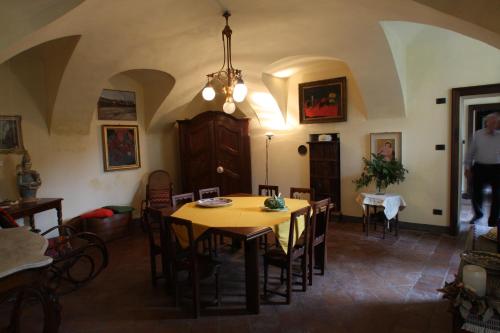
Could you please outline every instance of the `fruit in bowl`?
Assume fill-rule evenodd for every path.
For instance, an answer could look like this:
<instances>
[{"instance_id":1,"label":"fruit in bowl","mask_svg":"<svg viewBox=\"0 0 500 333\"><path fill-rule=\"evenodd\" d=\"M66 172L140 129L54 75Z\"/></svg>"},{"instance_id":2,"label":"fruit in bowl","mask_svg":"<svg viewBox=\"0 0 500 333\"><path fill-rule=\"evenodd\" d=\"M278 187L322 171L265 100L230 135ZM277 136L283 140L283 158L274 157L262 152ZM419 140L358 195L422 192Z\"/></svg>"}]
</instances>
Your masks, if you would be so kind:
<instances>
[{"instance_id":1,"label":"fruit in bowl","mask_svg":"<svg viewBox=\"0 0 500 333\"><path fill-rule=\"evenodd\" d=\"M284 209L285 207L285 201L283 197L281 196L281 192L278 196L274 195L273 196L266 199L264 203L265 207L269 208L270 209Z\"/></svg>"}]
</instances>

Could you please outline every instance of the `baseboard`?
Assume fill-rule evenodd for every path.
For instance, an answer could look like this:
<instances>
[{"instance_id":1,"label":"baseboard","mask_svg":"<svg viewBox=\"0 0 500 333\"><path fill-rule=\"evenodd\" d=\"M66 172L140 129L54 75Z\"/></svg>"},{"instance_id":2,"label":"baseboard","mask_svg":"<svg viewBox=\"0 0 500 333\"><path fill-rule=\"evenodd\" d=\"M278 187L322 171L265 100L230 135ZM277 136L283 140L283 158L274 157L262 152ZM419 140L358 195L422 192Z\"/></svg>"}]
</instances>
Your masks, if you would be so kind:
<instances>
[{"instance_id":1,"label":"baseboard","mask_svg":"<svg viewBox=\"0 0 500 333\"><path fill-rule=\"evenodd\" d=\"M449 226L440 226L425 224L416 223L401 221L400 219L399 223L400 229L423 231L436 234L449 234ZM356 223L362 223L363 221L362 217L356 216L342 215L341 222Z\"/></svg>"}]
</instances>

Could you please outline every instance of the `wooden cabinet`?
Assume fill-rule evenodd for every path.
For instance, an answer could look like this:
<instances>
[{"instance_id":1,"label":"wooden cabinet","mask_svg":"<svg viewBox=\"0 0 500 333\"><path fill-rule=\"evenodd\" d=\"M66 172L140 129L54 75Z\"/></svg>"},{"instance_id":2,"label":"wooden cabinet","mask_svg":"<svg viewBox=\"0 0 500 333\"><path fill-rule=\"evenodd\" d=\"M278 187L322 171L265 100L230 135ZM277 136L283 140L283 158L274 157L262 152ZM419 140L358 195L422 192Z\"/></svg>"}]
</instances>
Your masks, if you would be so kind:
<instances>
[{"instance_id":1,"label":"wooden cabinet","mask_svg":"<svg viewBox=\"0 0 500 333\"><path fill-rule=\"evenodd\" d=\"M319 200L330 197L334 206L333 211L339 213L341 212L341 200L340 195L341 191L340 182L340 143L338 138L334 137L332 141L322 142L308 142L309 146L310 168L310 187L313 188L315 193L314 200Z\"/></svg>"},{"instance_id":2,"label":"wooden cabinet","mask_svg":"<svg viewBox=\"0 0 500 333\"><path fill-rule=\"evenodd\" d=\"M196 192L201 188L219 186L221 190L221 195L233 193L251 193L251 173L250 150L250 141L248 133L248 119L239 119L218 111L207 111L190 120L178 120L179 128L180 151L183 192Z\"/></svg>"}]
</instances>

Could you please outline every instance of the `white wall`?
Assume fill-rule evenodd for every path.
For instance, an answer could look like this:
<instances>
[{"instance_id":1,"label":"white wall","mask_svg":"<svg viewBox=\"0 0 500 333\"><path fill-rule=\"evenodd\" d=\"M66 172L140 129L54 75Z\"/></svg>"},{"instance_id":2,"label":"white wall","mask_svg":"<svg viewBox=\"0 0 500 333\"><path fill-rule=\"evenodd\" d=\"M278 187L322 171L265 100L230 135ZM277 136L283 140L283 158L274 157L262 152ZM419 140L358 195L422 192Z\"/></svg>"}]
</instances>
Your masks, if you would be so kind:
<instances>
[{"instance_id":1,"label":"white wall","mask_svg":"<svg viewBox=\"0 0 500 333\"><path fill-rule=\"evenodd\" d=\"M396 62L404 65L404 74L399 77L405 80L406 90L404 94L407 105L406 118L368 119L366 115L371 106L363 104L362 93L356 87L355 78L346 66L339 62L319 68L309 67L289 78L288 125L298 123L298 83L343 76L348 76L348 122L310 125L298 125L288 131L275 131L276 136L271 140L270 183L279 185L282 192L288 194L290 186L309 186L308 156L299 156L296 150L298 145L305 144L310 133L339 132L341 142L342 214L360 216L361 212L355 201L356 193L352 181L361 173L362 165L361 158L370 156L369 133L402 131L402 163L410 171L404 184L389 186L389 191L401 193L406 199L408 206L400 216L403 221L444 226L449 224L450 112L450 103L435 105L435 98L445 97L450 101L450 90L455 87L495 83L500 82L500 51L483 43L449 31L428 26L414 25L414 29L400 29L398 41L409 41L403 49L400 43L392 56L404 58ZM252 169L254 189L264 181L265 173L264 165L265 149L264 133L269 130L256 127L252 132ZM446 151L435 151L435 144L446 144ZM443 209L443 216L432 215L433 208Z\"/></svg>"},{"instance_id":2,"label":"white wall","mask_svg":"<svg viewBox=\"0 0 500 333\"><path fill-rule=\"evenodd\" d=\"M37 102L33 96L43 91L44 83L43 71L36 71L37 66L29 63L19 64L8 62L0 65L0 96L3 106L0 110L1 115L21 115L24 144L32 157L33 169L41 173L42 185L37 193L37 197L63 197L63 219L69 219L89 210L107 205L132 205L138 210L143 194L143 182L151 167L160 168L163 162L156 148L153 157L149 152L149 141L144 129L143 94L141 86L126 76L118 75L108 82L104 88L136 91L138 121L98 121L95 109L89 135L50 135L45 121L44 110L40 110L41 103ZM142 168L131 170L104 172L103 164L101 128L102 124L138 124ZM3 166L0 166L0 199L18 199L15 170L23 155L16 154L0 155ZM44 230L56 224L56 212L45 212L35 216L37 226ZM32 77L32 86L26 86L26 81L21 81L12 69L17 65L29 66Z\"/></svg>"},{"instance_id":3,"label":"white wall","mask_svg":"<svg viewBox=\"0 0 500 333\"><path fill-rule=\"evenodd\" d=\"M500 82L500 51L482 43L445 30L429 28L418 32L405 47L404 53L405 72L406 88L405 95L407 107L405 118L368 118L368 114L385 113L365 103L362 96L368 92L358 90L356 83L356 73L352 73L343 62L334 61L320 67L310 66L288 78L287 129L276 131L270 147L270 182L279 185L283 193L287 194L290 186L309 186L308 157L298 155L297 146L306 142L310 133L339 132L341 142L342 212L348 215L360 215L360 208L355 202L356 194L352 180L359 176L362 166L361 157L369 155L369 133L402 131L402 161L410 171L406 182L399 186L390 186L389 191L402 193L409 206L401 215L403 221L444 226L448 224L449 182L450 104L435 105L435 97L450 97L450 88ZM49 135L43 69L33 60L14 66L11 62L0 65L0 113L7 115L22 115L25 146L32 156L33 168L41 173L43 184L38 193L39 197L63 197L63 216L69 219L90 209L109 204L133 204L136 208L143 195L143 182L148 172L162 167L171 172L177 187L180 179L177 132L173 124L174 119L191 118L202 111L218 109L214 104L201 103L196 98L187 106L167 117L174 117L153 133L144 133L143 94L141 86L126 76L116 77L104 87L137 91L142 168L136 170L103 172L100 126L105 122L97 121L95 111L88 135ZM298 125L298 83L330 78L348 76L348 122L307 125ZM254 191L264 181L265 171L264 161L265 148L264 133L270 131L253 118L251 125L252 180ZM17 197L15 181L15 166L19 163L21 155L0 155L3 164L0 168L0 199ZM55 213L37 215L42 230L55 223ZM435 144L446 144L447 151L434 151ZM432 208L443 208L443 216L432 215ZM22 67L31 79L22 80L19 71ZM400 36L399 41L406 40L405 36ZM397 52L393 52L393 56L402 56ZM75 112L69 107L65 112ZM394 92L387 90L388 97Z\"/></svg>"}]
</instances>

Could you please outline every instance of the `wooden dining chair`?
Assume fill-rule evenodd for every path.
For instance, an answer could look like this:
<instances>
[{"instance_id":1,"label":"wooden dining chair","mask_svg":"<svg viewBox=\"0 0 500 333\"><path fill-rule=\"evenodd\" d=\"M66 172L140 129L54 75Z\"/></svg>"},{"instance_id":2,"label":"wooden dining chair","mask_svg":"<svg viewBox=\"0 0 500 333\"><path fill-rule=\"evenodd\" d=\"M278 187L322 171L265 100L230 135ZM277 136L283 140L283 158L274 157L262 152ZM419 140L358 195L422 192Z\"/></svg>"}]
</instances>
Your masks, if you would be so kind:
<instances>
[{"instance_id":1,"label":"wooden dining chair","mask_svg":"<svg viewBox=\"0 0 500 333\"><path fill-rule=\"evenodd\" d=\"M202 199L206 199L210 198L219 197L220 195L220 188L218 187L213 187L211 188L200 189L199 192L199 198ZM213 241L215 254L217 254L217 249L218 245L217 240L217 236L214 232L214 237ZM219 235L220 239L220 244L224 246L224 237L223 235Z\"/></svg>"},{"instance_id":2,"label":"wooden dining chair","mask_svg":"<svg viewBox=\"0 0 500 333\"><path fill-rule=\"evenodd\" d=\"M310 188L305 188L291 187L290 190L290 198L296 199L313 200L314 200L314 189Z\"/></svg>"},{"instance_id":3,"label":"wooden dining chair","mask_svg":"<svg viewBox=\"0 0 500 333\"><path fill-rule=\"evenodd\" d=\"M161 231L165 230L161 228L163 216L161 211L153 208L148 208L146 212L147 218L145 221L146 230L148 235L149 243L150 265L152 285L155 286L158 279L164 278L168 280L169 276L168 262L166 260L167 256L165 252L166 248L162 242L165 242L166 235ZM161 266L161 273L158 275L157 268L157 257L160 256Z\"/></svg>"},{"instance_id":4,"label":"wooden dining chair","mask_svg":"<svg viewBox=\"0 0 500 333\"><path fill-rule=\"evenodd\" d=\"M319 269L320 269L321 275L324 275L326 264L326 257L327 251L326 240L330 216L331 202L329 197L320 201L312 202L312 213L308 257L308 263L309 285L312 285L313 273L316 261Z\"/></svg>"},{"instance_id":5,"label":"wooden dining chair","mask_svg":"<svg viewBox=\"0 0 500 333\"><path fill-rule=\"evenodd\" d=\"M172 206L174 210L178 209L179 208L186 203L193 202L194 200L194 193L190 192L192 193L188 193L180 194L172 196Z\"/></svg>"},{"instance_id":6,"label":"wooden dining chair","mask_svg":"<svg viewBox=\"0 0 500 333\"><path fill-rule=\"evenodd\" d=\"M192 222L188 220L177 218L172 216L164 217L164 223L161 224L164 229L164 233L168 243L168 259L171 265L171 285L174 289L175 304L178 306L180 302L181 290L181 281L179 281L179 272L186 271L189 273L186 282L191 285L192 295L192 314L195 319L200 315L201 302L200 301L200 280L215 276L215 296L216 304L220 306L220 296L219 275L220 263L211 259L210 257L197 253L197 243L194 238ZM180 232L178 227L182 228L187 233L188 245L185 249L181 247L175 234L176 232ZM175 231L173 226L178 226Z\"/></svg>"},{"instance_id":7,"label":"wooden dining chair","mask_svg":"<svg viewBox=\"0 0 500 333\"><path fill-rule=\"evenodd\" d=\"M154 170L148 177L148 181L146 185L146 193L145 200L142 201L141 206L141 220L143 224L148 223L144 220L147 218L146 210L149 208L159 209L172 206L172 182L169 173L163 170ZM143 225L143 229L147 227Z\"/></svg>"},{"instance_id":8,"label":"wooden dining chair","mask_svg":"<svg viewBox=\"0 0 500 333\"><path fill-rule=\"evenodd\" d=\"M199 198L201 199L205 199L209 198L218 197L220 196L220 188L218 187L213 187L211 188L199 189Z\"/></svg>"},{"instance_id":9,"label":"wooden dining chair","mask_svg":"<svg viewBox=\"0 0 500 333\"><path fill-rule=\"evenodd\" d=\"M258 185L258 195L261 196L269 196L276 195L276 197L279 193L279 187L275 185Z\"/></svg>"},{"instance_id":10,"label":"wooden dining chair","mask_svg":"<svg viewBox=\"0 0 500 333\"><path fill-rule=\"evenodd\" d=\"M292 264L295 260L300 259L301 263L302 290L306 292L307 280L307 252L309 240L310 214L310 206L307 207L297 210L291 213L290 222L290 227L288 241L287 253L284 252L280 246L274 248L269 250L263 255L264 269L264 294L267 295L268 291L267 287L268 273L268 266L270 265L278 267L286 272L286 293L284 294L276 292L272 292L286 297L286 303L290 304L291 300L292 284ZM295 244L293 244L295 237L297 225L297 219L302 216L304 219L305 228L302 234ZM283 278L279 280L283 283Z\"/></svg>"}]
</instances>

